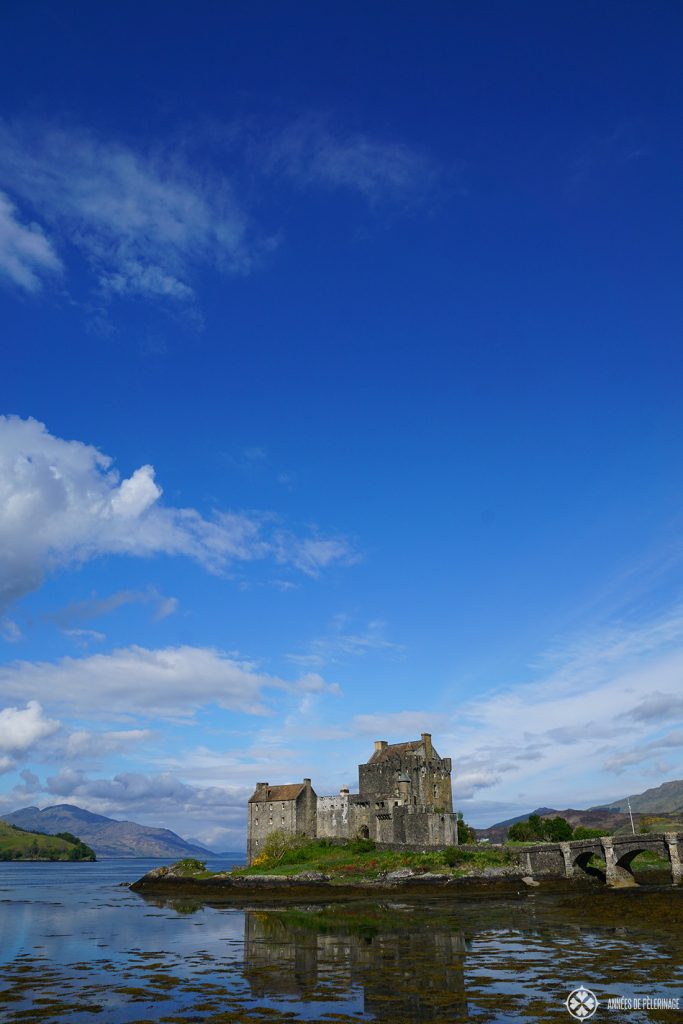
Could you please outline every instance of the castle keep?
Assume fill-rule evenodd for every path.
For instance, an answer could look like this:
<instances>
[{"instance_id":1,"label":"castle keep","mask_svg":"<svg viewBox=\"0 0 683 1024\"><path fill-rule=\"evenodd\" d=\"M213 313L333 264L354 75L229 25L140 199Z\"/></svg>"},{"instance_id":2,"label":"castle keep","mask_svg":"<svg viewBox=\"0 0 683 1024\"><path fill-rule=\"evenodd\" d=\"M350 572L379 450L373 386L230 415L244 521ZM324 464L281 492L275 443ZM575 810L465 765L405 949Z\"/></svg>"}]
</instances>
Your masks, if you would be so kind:
<instances>
[{"instance_id":1,"label":"castle keep","mask_svg":"<svg viewBox=\"0 0 683 1024\"><path fill-rule=\"evenodd\" d=\"M390 744L383 740L375 741L375 750L367 762L358 766L359 778L359 794L350 794L348 787L342 787L338 795L318 797L307 778L301 783L276 786L258 782L248 805L248 859L250 864L263 848L267 835L274 830L283 830L314 838L347 839L370 838L380 845L435 848L457 844L457 825L452 803L451 758L441 758L431 743L431 734L423 733L419 740Z\"/></svg>"}]
</instances>

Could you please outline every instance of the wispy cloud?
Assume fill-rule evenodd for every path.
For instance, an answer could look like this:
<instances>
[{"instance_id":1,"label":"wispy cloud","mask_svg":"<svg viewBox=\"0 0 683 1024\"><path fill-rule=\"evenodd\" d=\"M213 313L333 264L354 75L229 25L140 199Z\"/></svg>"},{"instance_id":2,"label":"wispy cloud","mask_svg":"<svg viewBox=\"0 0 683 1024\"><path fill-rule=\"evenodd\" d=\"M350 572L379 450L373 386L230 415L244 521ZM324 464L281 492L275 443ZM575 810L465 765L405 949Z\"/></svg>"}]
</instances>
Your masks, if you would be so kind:
<instances>
[{"instance_id":1,"label":"wispy cloud","mask_svg":"<svg viewBox=\"0 0 683 1024\"><path fill-rule=\"evenodd\" d=\"M198 276L207 270L242 275L250 272L280 244L280 225L259 229L251 212L276 181L289 189L345 191L359 195L367 206L412 206L433 198L442 173L436 159L401 141L343 130L329 118L309 114L254 133L249 124L216 126L220 147L186 133L180 145L177 138L147 146L106 138L74 124L0 122L0 274L25 292L37 292L47 277L70 270L74 254L79 254L98 298L99 309L116 297L135 297L186 304L194 300Z\"/></svg>"},{"instance_id":2,"label":"wispy cloud","mask_svg":"<svg viewBox=\"0 0 683 1024\"><path fill-rule=\"evenodd\" d=\"M302 537L280 527L272 515L218 511L209 520L193 509L163 506L153 466L144 465L123 481L111 467L112 459L81 441L66 441L50 434L42 423L13 417L0 417L0 610L23 595L39 587L46 572L71 564L78 564L107 553L142 557L160 554L188 556L213 573L224 573L231 565L268 559L313 577L334 563L349 564L359 556L346 538L323 537L316 533ZM168 614L174 609L168 602L156 605L159 612Z\"/></svg>"},{"instance_id":3,"label":"wispy cloud","mask_svg":"<svg viewBox=\"0 0 683 1024\"><path fill-rule=\"evenodd\" d=\"M335 663L350 658L363 656L372 652L378 652L395 656L401 656L405 650L404 646L389 640L384 635L385 623L379 620L370 621L364 629L356 631L349 629L349 617L341 613L333 618L329 631L323 636L309 641L302 651L287 654L288 660L302 665L319 666L329 663Z\"/></svg>"},{"instance_id":4,"label":"wispy cloud","mask_svg":"<svg viewBox=\"0 0 683 1024\"><path fill-rule=\"evenodd\" d=\"M33 124L20 126L0 123L0 184L41 217L52 232L84 255L104 296L129 295L186 300L192 296L195 271L207 266L228 272L247 273L259 255L273 243L257 238L227 179L217 170L200 172L169 148L143 152L119 142L105 140L82 129ZM5 206L5 230L22 255L13 272L17 283L33 291L40 285L37 272L61 267L43 230L33 225L22 229L13 218L11 206Z\"/></svg>"},{"instance_id":5,"label":"wispy cloud","mask_svg":"<svg viewBox=\"0 0 683 1024\"><path fill-rule=\"evenodd\" d=\"M343 132L328 119L320 116L305 116L287 125L262 141L259 153L265 168L270 174L286 178L300 187L319 187L354 191L372 204L420 201L432 193L440 177L440 168L432 157L402 142L378 138L358 132Z\"/></svg>"},{"instance_id":6,"label":"wispy cloud","mask_svg":"<svg viewBox=\"0 0 683 1024\"><path fill-rule=\"evenodd\" d=\"M680 746L680 732L661 733L661 726L683 725L683 705L678 695L683 674L683 610L677 608L653 620L613 626L553 649L551 669L535 682L506 687L465 704L446 726L458 755L459 768L464 771L473 763L497 775L496 798L523 790L532 804L558 805L568 800L581 807L597 802L615 791L615 775L636 767L626 784L634 791L643 785L643 766L657 758L660 771L667 771L661 755Z\"/></svg>"},{"instance_id":7,"label":"wispy cloud","mask_svg":"<svg viewBox=\"0 0 683 1024\"><path fill-rule=\"evenodd\" d=\"M53 246L38 224L22 222L15 206L4 193L0 191L0 277L21 289L30 292L36 292L40 290L45 279L60 273L64 267Z\"/></svg>"},{"instance_id":8,"label":"wispy cloud","mask_svg":"<svg viewBox=\"0 0 683 1024\"><path fill-rule=\"evenodd\" d=\"M17 622L7 616L0 620L0 636L9 643L16 643L23 639L23 633Z\"/></svg>"},{"instance_id":9,"label":"wispy cloud","mask_svg":"<svg viewBox=\"0 0 683 1024\"><path fill-rule=\"evenodd\" d=\"M122 607L133 604L151 605L154 609L153 614L154 621L160 621L175 613L179 607L177 598L164 595L151 586L143 590L123 590L101 598L96 596L80 601L73 602L54 612L47 613L42 617L47 621L53 622L71 634L90 633L94 631L73 628L76 624L105 616Z\"/></svg>"}]
</instances>

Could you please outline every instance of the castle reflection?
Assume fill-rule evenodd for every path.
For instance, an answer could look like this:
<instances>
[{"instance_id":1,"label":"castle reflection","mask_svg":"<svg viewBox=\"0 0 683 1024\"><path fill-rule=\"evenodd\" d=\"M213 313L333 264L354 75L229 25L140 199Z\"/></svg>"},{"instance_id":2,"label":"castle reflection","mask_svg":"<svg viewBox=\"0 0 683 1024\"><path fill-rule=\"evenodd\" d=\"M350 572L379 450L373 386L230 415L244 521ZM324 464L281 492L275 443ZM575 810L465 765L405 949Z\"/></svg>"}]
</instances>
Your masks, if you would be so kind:
<instances>
[{"instance_id":1,"label":"castle reflection","mask_svg":"<svg viewBox=\"0 0 683 1024\"><path fill-rule=\"evenodd\" d=\"M255 997L312 1001L355 1002L359 1010L380 1022L411 1022L468 1020L464 980L464 959L468 944L462 932L430 927L426 921L422 927L406 929L406 910L331 907L275 911L246 911L245 919L244 975Z\"/></svg>"}]
</instances>

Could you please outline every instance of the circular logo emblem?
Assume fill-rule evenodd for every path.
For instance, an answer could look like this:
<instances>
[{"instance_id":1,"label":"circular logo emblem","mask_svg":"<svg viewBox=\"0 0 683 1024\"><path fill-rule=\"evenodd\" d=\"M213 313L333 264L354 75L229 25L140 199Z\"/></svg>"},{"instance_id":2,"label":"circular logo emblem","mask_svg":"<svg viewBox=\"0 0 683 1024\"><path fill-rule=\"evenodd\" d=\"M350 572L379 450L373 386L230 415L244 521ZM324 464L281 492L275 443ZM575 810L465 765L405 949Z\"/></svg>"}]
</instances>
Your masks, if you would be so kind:
<instances>
[{"instance_id":1,"label":"circular logo emblem","mask_svg":"<svg viewBox=\"0 0 683 1024\"><path fill-rule=\"evenodd\" d=\"M579 988L571 992L567 998L565 1004L569 1013L572 1018L583 1021L593 1017L599 1005L599 1001L593 992L581 985Z\"/></svg>"}]
</instances>

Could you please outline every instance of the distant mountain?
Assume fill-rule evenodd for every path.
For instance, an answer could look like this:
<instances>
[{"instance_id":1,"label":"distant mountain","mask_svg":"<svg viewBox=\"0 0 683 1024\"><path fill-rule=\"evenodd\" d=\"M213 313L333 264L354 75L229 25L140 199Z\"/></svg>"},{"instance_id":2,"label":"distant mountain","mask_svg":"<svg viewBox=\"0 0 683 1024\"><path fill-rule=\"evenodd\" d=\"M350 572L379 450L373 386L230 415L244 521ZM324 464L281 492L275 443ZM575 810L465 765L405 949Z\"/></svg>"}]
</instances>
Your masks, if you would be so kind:
<instances>
[{"instance_id":1,"label":"distant mountain","mask_svg":"<svg viewBox=\"0 0 683 1024\"><path fill-rule=\"evenodd\" d=\"M201 857L213 856L212 852L194 843L189 843L168 829L148 827L132 822L115 820L69 804L59 804L41 810L36 807L26 807L1 817L4 821L30 831L51 834L62 832L71 832L96 851L98 858L129 857L180 858L188 856Z\"/></svg>"},{"instance_id":2,"label":"distant mountain","mask_svg":"<svg viewBox=\"0 0 683 1024\"><path fill-rule=\"evenodd\" d=\"M662 812L666 813L683 812L683 780L672 780L654 788L649 789L640 794L632 795L613 802L593 809L609 809L628 813L627 799L630 801L632 812L655 813Z\"/></svg>"},{"instance_id":3,"label":"distant mountain","mask_svg":"<svg viewBox=\"0 0 683 1024\"><path fill-rule=\"evenodd\" d=\"M479 840L488 839L492 842L505 842L510 825L526 820L532 812L544 817L562 816L574 827L580 826L604 830L611 833L630 829L627 798L612 803L581 810L570 808L564 810L542 807L528 813L499 822L489 828L475 830ZM656 815L662 819L662 828L669 827L665 824L670 821L673 830L677 830L683 815L683 781L675 780L629 797L636 829L643 818Z\"/></svg>"}]
</instances>

